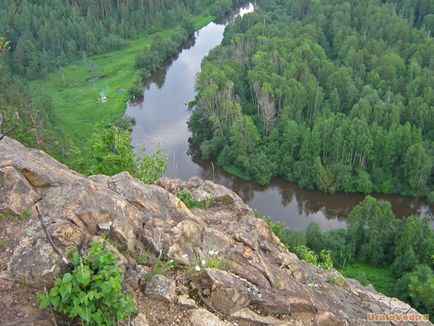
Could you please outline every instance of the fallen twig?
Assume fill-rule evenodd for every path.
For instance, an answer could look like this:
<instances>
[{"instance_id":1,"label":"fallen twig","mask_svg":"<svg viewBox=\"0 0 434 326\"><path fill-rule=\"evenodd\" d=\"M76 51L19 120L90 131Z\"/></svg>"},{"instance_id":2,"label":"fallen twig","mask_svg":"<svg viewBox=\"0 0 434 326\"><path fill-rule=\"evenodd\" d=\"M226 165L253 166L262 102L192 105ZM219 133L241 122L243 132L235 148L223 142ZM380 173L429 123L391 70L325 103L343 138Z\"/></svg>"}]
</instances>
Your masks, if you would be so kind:
<instances>
[{"instance_id":1,"label":"fallen twig","mask_svg":"<svg viewBox=\"0 0 434 326\"><path fill-rule=\"evenodd\" d=\"M38 217L43 228L46 236L49 242L53 249L61 258L63 263L67 265L69 264L69 262L65 256L63 254L60 249L56 246L51 237L44 222L42 213L41 212L39 206L39 204L36 204L36 208L38 215Z\"/></svg>"}]
</instances>

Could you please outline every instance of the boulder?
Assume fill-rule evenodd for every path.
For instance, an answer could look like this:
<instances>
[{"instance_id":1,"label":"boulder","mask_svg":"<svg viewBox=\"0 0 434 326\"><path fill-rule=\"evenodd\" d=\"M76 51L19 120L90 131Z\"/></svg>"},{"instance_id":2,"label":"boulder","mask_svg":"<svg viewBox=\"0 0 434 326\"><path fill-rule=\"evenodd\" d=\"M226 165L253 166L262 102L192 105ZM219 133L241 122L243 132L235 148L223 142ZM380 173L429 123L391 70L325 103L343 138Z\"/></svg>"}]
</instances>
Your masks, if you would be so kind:
<instances>
[{"instance_id":1,"label":"boulder","mask_svg":"<svg viewBox=\"0 0 434 326\"><path fill-rule=\"evenodd\" d=\"M180 295L178 298L177 303L182 307L188 309L192 309L197 308L197 306L196 302L192 299L187 296L189 295Z\"/></svg>"},{"instance_id":2,"label":"boulder","mask_svg":"<svg viewBox=\"0 0 434 326\"><path fill-rule=\"evenodd\" d=\"M35 191L32 186L22 174L12 166L7 166L0 169L0 213L8 215L18 216L23 212L31 208L39 198L39 196Z\"/></svg>"},{"instance_id":3,"label":"boulder","mask_svg":"<svg viewBox=\"0 0 434 326\"><path fill-rule=\"evenodd\" d=\"M155 275L147 284L145 290L145 295L158 300L170 303L174 303L176 300L176 288L175 281L166 277L162 275Z\"/></svg>"}]
</instances>

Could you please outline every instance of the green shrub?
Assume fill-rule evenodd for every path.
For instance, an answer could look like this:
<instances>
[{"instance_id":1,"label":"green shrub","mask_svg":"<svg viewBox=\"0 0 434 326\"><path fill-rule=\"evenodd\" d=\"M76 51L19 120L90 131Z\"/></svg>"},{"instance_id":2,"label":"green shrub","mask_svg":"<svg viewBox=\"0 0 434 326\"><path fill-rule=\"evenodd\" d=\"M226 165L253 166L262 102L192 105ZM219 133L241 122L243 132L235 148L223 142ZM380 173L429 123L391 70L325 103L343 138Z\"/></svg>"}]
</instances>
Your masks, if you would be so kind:
<instances>
[{"instance_id":1,"label":"green shrub","mask_svg":"<svg viewBox=\"0 0 434 326\"><path fill-rule=\"evenodd\" d=\"M306 237L304 231L296 231L288 229L287 227L280 222L274 222L270 217L265 217L266 222L272 230L275 235L282 241L282 243L286 245L290 251L295 251L295 248L306 245Z\"/></svg>"},{"instance_id":2,"label":"green shrub","mask_svg":"<svg viewBox=\"0 0 434 326\"><path fill-rule=\"evenodd\" d=\"M129 90L129 94L132 99L138 99L143 98L144 92L144 87L141 81L137 81Z\"/></svg>"},{"instance_id":3,"label":"green shrub","mask_svg":"<svg viewBox=\"0 0 434 326\"><path fill-rule=\"evenodd\" d=\"M166 160L158 149L155 153L148 153L144 154L138 163L135 154L131 146L130 131L121 129L115 126L106 128L101 125L96 125L94 134L89 144L92 154L90 159L84 155L78 147L74 147L74 155L79 158L74 162L74 168L86 175L103 174L111 176L126 171L143 182L146 183L152 183L164 175L166 167Z\"/></svg>"},{"instance_id":4,"label":"green shrub","mask_svg":"<svg viewBox=\"0 0 434 326\"><path fill-rule=\"evenodd\" d=\"M332 259L330 250L321 250L319 254L318 255L318 260L319 266L325 270L328 270L333 268L333 259Z\"/></svg>"},{"instance_id":5,"label":"green shrub","mask_svg":"<svg viewBox=\"0 0 434 326\"><path fill-rule=\"evenodd\" d=\"M147 153L142 156L141 162L139 167L135 175L143 182L149 184L153 183L158 179L163 176L166 169L166 160L159 149L155 153Z\"/></svg>"},{"instance_id":6,"label":"green shrub","mask_svg":"<svg viewBox=\"0 0 434 326\"><path fill-rule=\"evenodd\" d=\"M137 313L134 301L131 296L122 292L121 286L123 274L117 264L117 260L114 254L111 250L107 249L104 243L93 242L91 246L81 258L75 247L69 254L70 262L74 267L71 272L67 272L62 276L57 278L52 289L38 294L38 300L42 309L50 307L55 311L65 314L72 319L79 317L84 325L114 325L119 321L124 320L130 316Z\"/></svg>"},{"instance_id":7,"label":"green shrub","mask_svg":"<svg viewBox=\"0 0 434 326\"><path fill-rule=\"evenodd\" d=\"M300 259L306 262L316 265L318 265L318 258L314 251L310 250L307 246L297 246L294 251L298 257Z\"/></svg>"},{"instance_id":8,"label":"green shrub","mask_svg":"<svg viewBox=\"0 0 434 326\"><path fill-rule=\"evenodd\" d=\"M200 201L193 199L191 191L187 189L183 189L176 193L177 198L181 200L189 209L195 207L203 209L207 209L211 207L214 203L212 199L210 197Z\"/></svg>"},{"instance_id":9,"label":"green shrub","mask_svg":"<svg viewBox=\"0 0 434 326\"><path fill-rule=\"evenodd\" d=\"M426 197L427 200L429 204L434 204L434 191L432 191L428 193Z\"/></svg>"}]
</instances>

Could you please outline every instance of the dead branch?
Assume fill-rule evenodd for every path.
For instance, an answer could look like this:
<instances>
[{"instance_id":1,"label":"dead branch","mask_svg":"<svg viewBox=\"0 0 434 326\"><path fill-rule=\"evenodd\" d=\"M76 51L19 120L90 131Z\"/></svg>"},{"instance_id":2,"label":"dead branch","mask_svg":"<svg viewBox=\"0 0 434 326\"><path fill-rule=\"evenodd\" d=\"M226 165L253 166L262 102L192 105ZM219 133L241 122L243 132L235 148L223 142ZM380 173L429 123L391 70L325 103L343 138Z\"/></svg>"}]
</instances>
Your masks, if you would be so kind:
<instances>
[{"instance_id":1,"label":"dead branch","mask_svg":"<svg viewBox=\"0 0 434 326\"><path fill-rule=\"evenodd\" d=\"M62 261L66 266L67 264L68 266L69 262L65 256L63 254L60 249L56 246L49 233L43 219L43 216L40 210L39 205L37 202L36 206L37 214L38 212L38 217L42 226L46 236L50 244L55 252L61 257Z\"/></svg>"}]
</instances>

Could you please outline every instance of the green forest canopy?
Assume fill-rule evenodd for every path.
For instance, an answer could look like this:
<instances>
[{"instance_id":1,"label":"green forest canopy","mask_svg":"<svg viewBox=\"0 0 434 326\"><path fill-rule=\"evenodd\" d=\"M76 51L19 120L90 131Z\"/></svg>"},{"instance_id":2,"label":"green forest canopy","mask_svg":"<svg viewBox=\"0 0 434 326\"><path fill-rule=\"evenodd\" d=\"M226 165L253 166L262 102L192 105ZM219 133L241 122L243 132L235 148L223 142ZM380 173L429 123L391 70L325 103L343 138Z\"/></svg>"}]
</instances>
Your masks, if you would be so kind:
<instances>
[{"instance_id":1,"label":"green forest canopy","mask_svg":"<svg viewBox=\"0 0 434 326\"><path fill-rule=\"evenodd\" d=\"M0 58L0 111L4 117L2 131L17 126L10 135L28 146L41 148L63 161L71 165L71 150L76 140L66 136L55 108L56 103L50 92L29 92L29 79L43 79L49 71L83 58L87 62L87 57L120 49L128 49L132 39L144 40L143 53L148 55L148 41L157 37L160 31L175 34L167 45L171 45L170 53L158 53L159 57L153 57L154 61L161 62L173 53L173 46L176 51L180 44L193 30L196 17L218 16L230 10L240 0L208 0L158 1L136 0L132 1L110 0L91 1L87 0L22 0L17 15L13 15L19 2L15 0L5 0L0 2L0 46L7 45L10 51L5 51ZM75 111L77 103L73 101L64 110ZM140 75L145 78L150 71L142 68ZM59 80L58 91L62 91L64 80ZM105 116L100 119L105 122L110 119ZM81 93L75 93L71 97L79 97ZM143 89L139 80L136 87ZM91 147L80 144L82 149ZM78 118L85 120L86 116Z\"/></svg>"},{"instance_id":2,"label":"green forest canopy","mask_svg":"<svg viewBox=\"0 0 434 326\"><path fill-rule=\"evenodd\" d=\"M204 158L217 160L230 172L262 184L268 183L273 176L281 176L304 187L313 188L332 193L337 191L369 193L375 191L387 193L419 194L433 192L434 114L434 52L433 25L434 1L336 1L274 0L260 3L257 12L240 19L226 30L223 45L213 50L205 61L197 82L198 94L189 124L195 142L199 144Z\"/></svg>"},{"instance_id":3,"label":"green forest canopy","mask_svg":"<svg viewBox=\"0 0 434 326\"><path fill-rule=\"evenodd\" d=\"M132 1L120 0L24 0L16 18L10 37L12 46L11 63L15 72L27 78L36 78L44 75L54 68L68 63L84 54L93 55L115 50L125 46L125 40L131 39L169 27L180 26L187 28L192 25L190 17L204 10L209 10L212 15L218 16L231 9L232 5L241 1L223 0L176 0L158 1L136 0ZM11 13L15 7L15 0L5 0L0 3L0 36L4 31Z\"/></svg>"}]
</instances>

